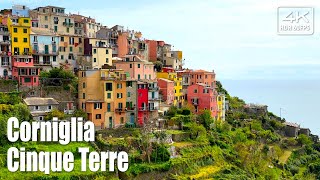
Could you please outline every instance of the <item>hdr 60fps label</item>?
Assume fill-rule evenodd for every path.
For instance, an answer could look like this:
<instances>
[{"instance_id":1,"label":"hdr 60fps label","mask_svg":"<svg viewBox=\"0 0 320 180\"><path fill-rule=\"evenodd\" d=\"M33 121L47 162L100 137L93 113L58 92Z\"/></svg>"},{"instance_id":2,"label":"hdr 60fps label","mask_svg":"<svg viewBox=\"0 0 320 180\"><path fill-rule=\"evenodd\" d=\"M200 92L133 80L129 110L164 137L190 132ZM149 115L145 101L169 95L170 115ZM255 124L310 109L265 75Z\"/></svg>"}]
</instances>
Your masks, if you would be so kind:
<instances>
[{"instance_id":1,"label":"hdr 60fps label","mask_svg":"<svg viewBox=\"0 0 320 180\"><path fill-rule=\"evenodd\" d=\"M278 10L278 34L283 35L312 35L314 32L314 9L309 7L279 7Z\"/></svg>"}]
</instances>

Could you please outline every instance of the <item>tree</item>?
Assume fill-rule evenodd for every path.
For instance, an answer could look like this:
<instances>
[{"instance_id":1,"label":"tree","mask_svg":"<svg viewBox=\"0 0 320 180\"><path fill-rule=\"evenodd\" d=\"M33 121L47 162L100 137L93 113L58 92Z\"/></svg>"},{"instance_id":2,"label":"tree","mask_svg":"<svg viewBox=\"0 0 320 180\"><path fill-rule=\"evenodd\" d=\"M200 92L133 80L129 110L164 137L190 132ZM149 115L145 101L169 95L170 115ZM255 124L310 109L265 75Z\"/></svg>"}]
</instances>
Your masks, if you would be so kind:
<instances>
[{"instance_id":1,"label":"tree","mask_svg":"<svg viewBox=\"0 0 320 180\"><path fill-rule=\"evenodd\" d=\"M190 130L191 139L200 139L206 137L206 129L201 125L196 124L198 123L191 123L190 128L189 126Z\"/></svg>"},{"instance_id":2,"label":"tree","mask_svg":"<svg viewBox=\"0 0 320 180\"><path fill-rule=\"evenodd\" d=\"M198 120L202 125L203 123L203 125L206 129L210 129L211 128L213 123L214 123L214 119L211 115L211 111L207 110L205 110L198 116Z\"/></svg>"},{"instance_id":3,"label":"tree","mask_svg":"<svg viewBox=\"0 0 320 180\"><path fill-rule=\"evenodd\" d=\"M299 145L301 145L301 147L304 145L311 145L312 143L311 139L306 135L305 134L301 134L299 135L297 140Z\"/></svg>"},{"instance_id":4,"label":"tree","mask_svg":"<svg viewBox=\"0 0 320 180\"><path fill-rule=\"evenodd\" d=\"M88 118L87 113L81 109L78 109L74 111L73 116L74 117L81 117L85 120L89 119Z\"/></svg>"},{"instance_id":5,"label":"tree","mask_svg":"<svg viewBox=\"0 0 320 180\"><path fill-rule=\"evenodd\" d=\"M53 119L53 117L57 117L59 120L63 120L65 116L64 112L62 112L56 109L54 109L46 115L45 118L46 121L49 121Z\"/></svg>"}]
</instances>

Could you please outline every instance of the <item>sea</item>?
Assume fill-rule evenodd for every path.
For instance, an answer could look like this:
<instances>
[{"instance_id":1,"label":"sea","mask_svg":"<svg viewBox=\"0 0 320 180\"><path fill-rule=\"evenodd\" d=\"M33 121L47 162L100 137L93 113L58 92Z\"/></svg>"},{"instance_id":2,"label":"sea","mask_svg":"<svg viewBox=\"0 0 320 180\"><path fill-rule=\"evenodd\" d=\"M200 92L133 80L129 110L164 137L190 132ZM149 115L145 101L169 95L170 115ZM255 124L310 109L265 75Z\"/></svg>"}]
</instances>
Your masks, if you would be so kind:
<instances>
[{"instance_id":1,"label":"sea","mask_svg":"<svg viewBox=\"0 0 320 180\"><path fill-rule=\"evenodd\" d=\"M313 134L320 135L320 80L220 80L224 88L228 91L231 96L237 96L247 102L245 103L252 103L268 105L268 110L279 116L283 117L289 122L300 124L300 127L309 128Z\"/></svg>"}]
</instances>

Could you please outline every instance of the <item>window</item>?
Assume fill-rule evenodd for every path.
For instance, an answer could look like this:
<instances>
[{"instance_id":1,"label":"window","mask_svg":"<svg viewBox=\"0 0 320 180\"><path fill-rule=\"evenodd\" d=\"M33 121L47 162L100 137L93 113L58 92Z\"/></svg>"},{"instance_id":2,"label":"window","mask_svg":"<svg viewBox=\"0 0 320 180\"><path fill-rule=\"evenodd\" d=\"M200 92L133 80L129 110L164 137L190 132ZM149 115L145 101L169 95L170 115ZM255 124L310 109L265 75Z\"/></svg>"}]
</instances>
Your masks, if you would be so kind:
<instances>
[{"instance_id":1,"label":"window","mask_svg":"<svg viewBox=\"0 0 320 180\"><path fill-rule=\"evenodd\" d=\"M60 59L63 60L64 59L64 55L61 55Z\"/></svg>"},{"instance_id":2,"label":"window","mask_svg":"<svg viewBox=\"0 0 320 180\"><path fill-rule=\"evenodd\" d=\"M123 103L118 103L118 108L121 109L123 108Z\"/></svg>"},{"instance_id":3,"label":"window","mask_svg":"<svg viewBox=\"0 0 320 180\"><path fill-rule=\"evenodd\" d=\"M51 110L52 108L51 104L50 106L49 104L48 109Z\"/></svg>"},{"instance_id":4,"label":"window","mask_svg":"<svg viewBox=\"0 0 320 180\"><path fill-rule=\"evenodd\" d=\"M85 93L83 93L83 99L85 99L86 95L85 97Z\"/></svg>"},{"instance_id":5,"label":"window","mask_svg":"<svg viewBox=\"0 0 320 180\"><path fill-rule=\"evenodd\" d=\"M34 83L38 82L37 81L36 77L35 79L34 77Z\"/></svg>"},{"instance_id":6,"label":"window","mask_svg":"<svg viewBox=\"0 0 320 180\"><path fill-rule=\"evenodd\" d=\"M83 82L83 88L86 88L86 84L87 83Z\"/></svg>"},{"instance_id":7,"label":"window","mask_svg":"<svg viewBox=\"0 0 320 180\"><path fill-rule=\"evenodd\" d=\"M194 89L194 93L197 93L197 89Z\"/></svg>"},{"instance_id":8,"label":"window","mask_svg":"<svg viewBox=\"0 0 320 180\"><path fill-rule=\"evenodd\" d=\"M93 49L93 53L96 54L97 52L97 50L95 49Z\"/></svg>"},{"instance_id":9,"label":"window","mask_svg":"<svg viewBox=\"0 0 320 180\"><path fill-rule=\"evenodd\" d=\"M34 106L34 110L39 110L39 106Z\"/></svg>"},{"instance_id":10,"label":"window","mask_svg":"<svg viewBox=\"0 0 320 180\"><path fill-rule=\"evenodd\" d=\"M73 47L71 47L69 49L71 53L73 51Z\"/></svg>"},{"instance_id":11,"label":"window","mask_svg":"<svg viewBox=\"0 0 320 180\"><path fill-rule=\"evenodd\" d=\"M131 97L131 93L129 91L127 94L127 97Z\"/></svg>"},{"instance_id":12,"label":"window","mask_svg":"<svg viewBox=\"0 0 320 180\"><path fill-rule=\"evenodd\" d=\"M27 43L28 41L26 37L25 39L24 37L23 42Z\"/></svg>"},{"instance_id":13,"label":"window","mask_svg":"<svg viewBox=\"0 0 320 180\"><path fill-rule=\"evenodd\" d=\"M56 56L53 56L53 62L56 62Z\"/></svg>"},{"instance_id":14,"label":"window","mask_svg":"<svg viewBox=\"0 0 320 180\"><path fill-rule=\"evenodd\" d=\"M205 75L205 79L207 79L207 75Z\"/></svg>"},{"instance_id":15,"label":"window","mask_svg":"<svg viewBox=\"0 0 320 180\"><path fill-rule=\"evenodd\" d=\"M122 98L122 93L117 93L117 98L120 99Z\"/></svg>"},{"instance_id":16,"label":"window","mask_svg":"<svg viewBox=\"0 0 320 180\"><path fill-rule=\"evenodd\" d=\"M23 29L23 33L27 33L27 29Z\"/></svg>"},{"instance_id":17,"label":"window","mask_svg":"<svg viewBox=\"0 0 320 180\"><path fill-rule=\"evenodd\" d=\"M151 75L149 75L149 79L151 79Z\"/></svg>"},{"instance_id":18,"label":"window","mask_svg":"<svg viewBox=\"0 0 320 180\"><path fill-rule=\"evenodd\" d=\"M39 116L39 120L42 121L43 121L43 116Z\"/></svg>"},{"instance_id":19,"label":"window","mask_svg":"<svg viewBox=\"0 0 320 180\"><path fill-rule=\"evenodd\" d=\"M126 87L132 87L132 81L128 81L127 83L126 81Z\"/></svg>"},{"instance_id":20,"label":"window","mask_svg":"<svg viewBox=\"0 0 320 180\"><path fill-rule=\"evenodd\" d=\"M45 28L48 28L48 25L45 25Z\"/></svg>"},{"instance_id":21,"label":"window","mask_svg":"<svg viewBox=\"0 0 320 180\"><path fill-rule=\"evenodd\" d=\"M85 104L86 103L82 103L82 109L86 109Z\"/></svg>"},{"instance_id":22,"label":"window","mask_svg":"<svg viewBox=\"0 0 320 180\"><path fill-rule=\"evenodd\" d=\"M47 21L48 20L48 16L45 16L45 20Z\"/></svg>"},{"instance_id":23,"label":"window","mask_svg":"<svg viewBox=\"0 0 320 180\"><path fill-rule=\"evenodd\" d=\"M111 110L111 104L109 103L107 103L107 112L110 112Z\"/></svg>"},{"instance_id":24,"label":"window","mask_svg":"<svg viewBox=\"0 0 320 180\"><path fill-rule=\"evenodd\" d=\"M25 78L24 81L26 83L30 83L31 82L31 78Z\"/></svg>"},{"instance_id":25,"label":"window","mask_svg":"<svg viewBox=\"0 0 320 180\"><path fill-rule=\"evenodd\" d=\"M107 57L106 59L106 63L109 63L109 59Z\"/></svg>"},{"instance_id":26,"label":"window","mask_svg":"<svg viewBox=\"0 0 320 180\"><path fill-rule=\"evenodd\" d=\"M69 28L66 28L66 32L69 33Z\"/></svg>"},{"instance_id":27,"label":"window","mask_svg":"<svg viewBox=\"0 0 320 180\"><path fill-rule=\"evenodd\" d=\"M140 64L138 64L138 68L140 68Z\"/></svg>"},{"instance_id":28,"label":"window","mask_svg":"<svg viewBox=\"0 0 320 180\"><path fill-rule=\"evenodd\" d=\"M62 42L64 42L64 37L61 37L60 40Z\"/></svg>"},{"instance_id":29,"label":"window","mask_svg":"<svg viewBox=\"0 0 320 180\"><path fill-rule=\"evenodd\" d=\"M16 37L14 37L14 42L18 42L18 38Z\"/></svg>"},{"instance_id":30,"label":"window","mask_svg":"<svg viewBox=\"0 0 320 180\"><path fill-rule=\"evenodd\" d=\"M106 53L107 54L109 54L109 50L107 48Z\"/></svg>"},{"instance_id":31,"label":"window","mask_svg":"<svg viewBox=\"0 0 320 180\"><path fill-rule=\"evenodd\" d=\"M124 122L124 117L120 117L120 124L123 124Z\"/></svg>"},{"instance_id":32,"label":"window","mask_svg":"<svg viewBox=\"0 0 320 180\"><path fill-rule=\"evenodd\" d=\"M82 38L79 38L79 44L83 43L82 42Z\"/></svg>"},{"instance_id":33,"label":"window","mask_svg":"<svg viewBox=\"0 0 320 180\"><path fill-rule=\"evenodd\" d=\"M138 80L140 80L140 74L138 74Z\"/></svg>"},{"instance_id":34,"label":"window","mask_svg":"<svg viewBox=\"0 0 320 180\"><path fill-rule=\"evenodd\" d=\"M107 98L110 99L111 99L111 93L107 93Z\"/></svg>"},{"instance_id":35,"label":"window","mask_svg":"<svg viewBox=\"0 0 320 180\"><path fill-rule=\"evenodd\" d=\"M79 52L82 52L82 48L80 46L79 48Z\"/></svg>"},{"instance_id":36,"label":"window","mask_svg":"<svg viewBox=\"0 0 320 180\"><path fill-rule=\"evenodd\" d=\"M122 84L120 83L117 84L117 89L122 89Z\"/></svg>"},{"instance_id":37,"label":"window","mask_svg":"<svg viewBox=\"0 0 320 180\"><path fill-rule=\"evenodd\" d=\"M101 119L101 114L96 114L96 119Z\"/></svg>"},{"instance_id":38,"label":"window","mask_svg":"<svg viewBox=\"0 0 320 180\"><path fill-rule=\"evenodd\" d=\"M132 64L130 64L130 68L132 68Z\"/></svg>"},{"instance_id":39,"label":"window","mask_svg":"<svg viewBox=\"0 0 320 180\"><path fill-rule=\"evenodd\" d=\"M112 83L106 83L106 91L112 91Z\"/></svg>"},{"instance_id":40,"label":"window","mask_svg":"<svg viewBox=\"0 0 320 180\"><path fill-rule=\"evenodd\" d=\"M102 109L102 103L94 103L94 109Z\"/></svg>"},{"instance_id":41,"label":"window","mask_svg":"<svg viewBox=\"0 0 320 180\"><path fill-rule=\"evenodd\" d=\"M17 33L18 31L18 29L16 28L14 28L14 33Z\"/></svg>"},{"instance_id":42,"label":"window","mask_svg":"<svg viewBox=\"0 0 320 180\"><path fill-rule=\"evenodd\" d=\"M24 23L29 23L29 20L28 19L24 19Z\"/></svg>"},{"instance_id":43,"label":"window","mask_svg":"<svg viewBox=\"0 0 320 180\"><path fill-rule=\"evenodd\" d=\"M94 58L94 62L96 62L96 58Z\"/></svg>"}]
</instances>

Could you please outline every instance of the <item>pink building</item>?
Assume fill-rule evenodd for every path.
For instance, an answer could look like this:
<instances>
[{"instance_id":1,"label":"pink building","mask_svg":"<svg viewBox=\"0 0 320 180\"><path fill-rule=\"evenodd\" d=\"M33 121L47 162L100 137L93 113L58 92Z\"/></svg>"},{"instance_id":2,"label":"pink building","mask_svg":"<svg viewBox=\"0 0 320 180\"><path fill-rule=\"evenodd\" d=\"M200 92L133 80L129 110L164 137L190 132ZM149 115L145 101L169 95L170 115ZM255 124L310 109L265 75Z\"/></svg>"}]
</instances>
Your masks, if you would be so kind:
<instances>
[{"instance_id":1,"label":"pink building","mask_svg":"<svg viewBox=\"0 0 320 180\"><path fill-rule=\"evenodd\" d=\"M129 77L134 80L147 79L151 80L155 80L156 78L156 72L155 72L153 63L143 60L142 60L136 55L127 55L122 58L122 61L118 61L114 62L114 64L116 67L116 69L121 69L128 73L128 77Z\"/></svg>"},{"instance_id":2,"label":"pink building","mask_svg":"<svg viewBox=\"0 0 320 180\"><path fill-rule=\"evenodd\" d=\"M33 86L39 86L39 82L40 68L35 67L33 63L33 59L32 56L26 55L15 55L13 56L12 57L12 73L13 79L19 80L18 81L20 86L32 87Z\"/></svg>"},{"instance_id":3,"label":"pink building","mask_svg":"<svg viewBox=\"0 0 320 180\"><path fill-rule=\"evenodd\" d=\"M202 112L204 110L210 110L211 112L212 117L218 118L217 117L217 105L216 98L217 94L215 90L216 89L210 88L212 87L207 87L207 85L202 83L197 83L199 84L195 84L188 87L187 92L187 97L188 103L193 105L195 107L195 111L194 113L198 114Z\"/></svg>"},{"instance_id":4,"label":"pink building","mask_svg":"<svg viewBox=\"0 0 320 180\"><path fill-rule=\"evenodd\" d=\"M160 88L160 94L162 94L162 100L166 102L165 103L169 105L173 104L175 92L174 85L174 81L168 80L169 79L159 78L158 81L158 85Z\"/></svg>"}]
</instances>

